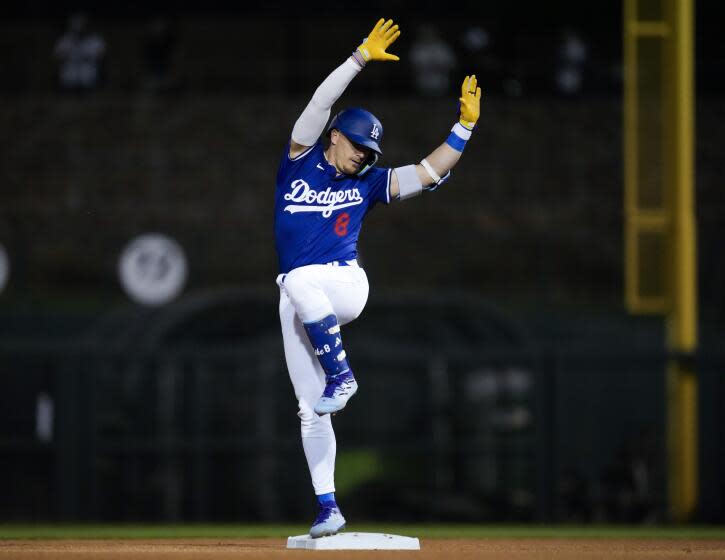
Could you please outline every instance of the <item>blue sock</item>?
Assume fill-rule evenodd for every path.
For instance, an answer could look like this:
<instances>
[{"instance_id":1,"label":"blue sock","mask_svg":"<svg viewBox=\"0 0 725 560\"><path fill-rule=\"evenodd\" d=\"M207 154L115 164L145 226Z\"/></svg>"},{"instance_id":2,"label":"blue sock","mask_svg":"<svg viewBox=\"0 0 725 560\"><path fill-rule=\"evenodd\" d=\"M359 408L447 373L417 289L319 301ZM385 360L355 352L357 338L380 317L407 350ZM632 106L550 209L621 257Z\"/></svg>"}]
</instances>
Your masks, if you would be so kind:
<instances>
[{"instance_id":1,"label":"blue sock","mask_svg":"<svg viewBox=\"0 0 725 560\"><path fill-rule=\"evenodd\" d=\"M320 320L304 324L306 332L317 357L327 377L334 376L350 370L345 351L343 350L340 329L337 318L333 313Z\"/></svg>"},{"instance_id":2,"label":"blue sock","mask_svg":"<svg viewBox=\"0 0 725 560\"><path fill-rule=\"evenodd\" d=\"M325 494L317 495L318 504L322 506L323 505L336 505L335 496L334 492Z\"/></svg>"}]
</instances>

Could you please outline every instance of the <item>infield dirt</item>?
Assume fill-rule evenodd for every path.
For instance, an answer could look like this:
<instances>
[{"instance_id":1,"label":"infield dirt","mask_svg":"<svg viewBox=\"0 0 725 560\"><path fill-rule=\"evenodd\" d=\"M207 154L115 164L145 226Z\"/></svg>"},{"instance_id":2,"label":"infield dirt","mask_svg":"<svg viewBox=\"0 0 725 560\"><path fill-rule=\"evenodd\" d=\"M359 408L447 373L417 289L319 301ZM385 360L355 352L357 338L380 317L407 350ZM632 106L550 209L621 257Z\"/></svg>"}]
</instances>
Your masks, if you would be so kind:
<instances>
[{"instance_id":1,"label":"infield dirt","mask_svg":"<svg viewBox=\"0 0 725 560\"><path fill-rule=\"evenodd\" d=\"M198 558L204 560L300 559L321 558L328 560L352 559L357 560L382 560L408 558L423 560L443 560L494 559L517 560L550 559L564 560L625 558L629 560L680 559L725 559L725 540L645 539L421 539L421 551L313 551L287 550L285 539L185 539L181 540L10 540L0 541L0 559L39 560L83 560L98 559L121 560L141 559L145 560L160 559L169 560Z\"/></svg>"}]
</instances>

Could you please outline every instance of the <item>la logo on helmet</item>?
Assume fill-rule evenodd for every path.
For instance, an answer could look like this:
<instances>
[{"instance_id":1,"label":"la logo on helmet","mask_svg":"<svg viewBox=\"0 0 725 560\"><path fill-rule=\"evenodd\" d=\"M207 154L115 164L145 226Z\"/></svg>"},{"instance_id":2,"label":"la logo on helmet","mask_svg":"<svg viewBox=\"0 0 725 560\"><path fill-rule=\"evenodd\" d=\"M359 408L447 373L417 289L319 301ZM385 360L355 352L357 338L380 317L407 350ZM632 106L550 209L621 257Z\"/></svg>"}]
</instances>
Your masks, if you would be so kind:
<instances>
[{"instance_id":1,"label":"la logo on helmet","mask_svg":"<svg viewBox=\"0 0 725 560\"><path fill-rule=\"evenodd\" d=\"M376 124L373 124L373 126L370 134L371 138L375 139L377 140L379 136L379 129Z\"/></svg>"}]
</instances>

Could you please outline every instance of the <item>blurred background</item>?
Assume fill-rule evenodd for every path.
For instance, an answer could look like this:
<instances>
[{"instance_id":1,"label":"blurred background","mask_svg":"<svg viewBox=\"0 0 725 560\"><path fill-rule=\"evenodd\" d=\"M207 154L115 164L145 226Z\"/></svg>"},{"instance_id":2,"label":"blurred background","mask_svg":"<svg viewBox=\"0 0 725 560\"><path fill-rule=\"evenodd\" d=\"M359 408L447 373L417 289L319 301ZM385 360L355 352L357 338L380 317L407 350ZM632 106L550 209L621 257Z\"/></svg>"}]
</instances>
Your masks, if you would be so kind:
<instances>
[{"instance_id":1,"label":"blurred background","mask_svg":"<svg viewBox=\"0 0 725 560\"><path fill-rule=\"evenodd\" d=\"M337 2L252 7L224 1L71 2L9 1L0 12L0 521L298 521L311 519L315 503L301 447L293 390L286 374L277 314L276 261L272 232L275 173L293 123L322 79L348 56L380 16L395 18L404 32L391 50L402 58L398 64L371 64L350 86L337 107L360 104L377 114L385 126L383 166L416 163L442 141L456 116L458 89L464 75L475 72L484 91L481 121L451 181L434 194L372 212L362 231L359 257L370 278L371 296L363 317L346 328L346 344L362 388L346 413L335 418L338 441L337 492L348 518L376 520L663 523L669 520L665 366L670 358L662 316L629 314L624 304L623 67L623 14L620 2L562 0L548 6L513 0L505 3L369 2L362 8ZM725 352L724 191L725 51L713 3L698 3L695 28L695 154L699 322L698 350L689 356L699 380L698 497L690 521L725 522Z\"/></svg>"}]
</instances>

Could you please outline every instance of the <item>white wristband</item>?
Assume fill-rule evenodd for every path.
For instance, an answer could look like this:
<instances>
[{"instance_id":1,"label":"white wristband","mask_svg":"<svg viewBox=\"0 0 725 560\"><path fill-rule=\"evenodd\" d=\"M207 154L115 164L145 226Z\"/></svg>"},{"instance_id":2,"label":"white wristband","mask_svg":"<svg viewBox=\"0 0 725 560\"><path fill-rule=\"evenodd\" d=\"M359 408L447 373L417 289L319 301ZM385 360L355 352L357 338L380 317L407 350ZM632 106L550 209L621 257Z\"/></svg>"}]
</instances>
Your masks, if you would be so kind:
<instances>
[{"instance_id":1,"label":"white wristband","mask_svg":"<svg viewBox=\"0 0 725 560\"><path fill-rule=\"evenodd\" d=\"M471 138L472 132L471 130L465 127L458 121L451 130L453 132L462 139L467 141Z\"/></svg>"}]
</instances>

